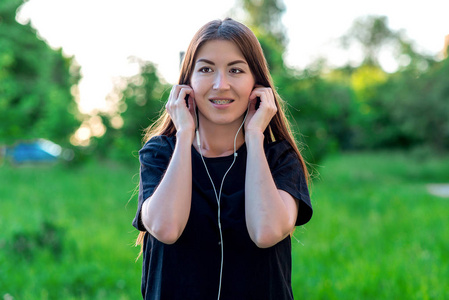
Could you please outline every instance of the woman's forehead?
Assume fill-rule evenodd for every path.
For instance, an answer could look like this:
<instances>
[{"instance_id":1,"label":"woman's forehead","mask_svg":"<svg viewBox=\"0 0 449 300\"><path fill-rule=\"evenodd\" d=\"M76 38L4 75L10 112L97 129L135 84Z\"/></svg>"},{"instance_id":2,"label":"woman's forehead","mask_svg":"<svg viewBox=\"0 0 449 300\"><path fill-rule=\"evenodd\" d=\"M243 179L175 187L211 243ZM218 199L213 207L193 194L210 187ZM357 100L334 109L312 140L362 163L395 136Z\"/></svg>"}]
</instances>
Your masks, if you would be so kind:
<instances>
[{"instance_id":1,"label":"woman's forehead","mask_svg":"<svg viewBox=\"0 0 449 300\"><path fill-rule=\"evenodd\" d=\"M198 50L196 55L195 62L196 63L200 61L207 61L212 62L225 60L236 61L247 63L245 58L243 54L235 43L231 41L225 40L211 40L203 44Z\"/></svg>"}]
</instances>

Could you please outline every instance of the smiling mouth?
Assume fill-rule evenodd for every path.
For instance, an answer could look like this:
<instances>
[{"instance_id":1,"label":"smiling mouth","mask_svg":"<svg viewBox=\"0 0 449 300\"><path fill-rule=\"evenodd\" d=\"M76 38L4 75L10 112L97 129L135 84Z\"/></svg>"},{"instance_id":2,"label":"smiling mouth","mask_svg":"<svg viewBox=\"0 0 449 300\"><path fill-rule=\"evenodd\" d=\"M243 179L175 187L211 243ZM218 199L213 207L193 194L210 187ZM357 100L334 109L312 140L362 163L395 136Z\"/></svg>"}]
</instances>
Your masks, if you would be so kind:
<instances>
[{"instance_id":1,"label":"smiling mouth","mask_svg":"<svg viewBox=\"0 0 449 300\"><path fill-rule=\"evenodd\" d=\"M214 98L213 100L209 100L214 104L221 105L229 104L233 102L233 100L217 99L215 100Z\"/></svg>"}]
</instances>

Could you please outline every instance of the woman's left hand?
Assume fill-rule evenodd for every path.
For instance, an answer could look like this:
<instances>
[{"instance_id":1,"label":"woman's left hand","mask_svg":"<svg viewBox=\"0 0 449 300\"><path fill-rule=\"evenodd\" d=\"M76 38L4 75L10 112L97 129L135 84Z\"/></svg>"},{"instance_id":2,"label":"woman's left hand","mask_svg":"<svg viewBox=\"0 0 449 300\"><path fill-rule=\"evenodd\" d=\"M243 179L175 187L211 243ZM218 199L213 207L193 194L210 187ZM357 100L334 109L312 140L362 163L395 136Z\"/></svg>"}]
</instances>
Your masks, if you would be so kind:
<instances>
[{"instance_id":1,"label":"woman's left hand","mask_svg":"<svg viewBox=\"0 0 449 300\"><path fill-rule=\"evenodd\" d=\"M272 89L268 87L256 86L252 92L249 97L250 103L249 110L247 118L245 122L245 133L258 132L263 133L267 127L273 117L277 113L277 108L275 102L274 95ZM256 111L256 104L259 98L261 103Z\"/></svg>"}]
</instances>

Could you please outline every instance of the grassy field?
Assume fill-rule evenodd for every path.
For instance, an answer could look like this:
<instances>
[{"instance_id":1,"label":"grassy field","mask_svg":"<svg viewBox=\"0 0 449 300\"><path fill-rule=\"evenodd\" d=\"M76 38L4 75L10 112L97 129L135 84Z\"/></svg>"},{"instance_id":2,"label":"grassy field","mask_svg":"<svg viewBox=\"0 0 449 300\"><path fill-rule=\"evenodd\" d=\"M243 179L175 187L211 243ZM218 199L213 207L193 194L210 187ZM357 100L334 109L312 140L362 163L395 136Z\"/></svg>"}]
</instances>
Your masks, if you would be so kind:
<instances>
[{"instance_id":1,"label":"grassy field","mask_svg":"<svg viewBox=\"0 0 449 300\"><path fill-rule=\"evenodd\" d=\"M314 181L312 192L315 215L307 225L296 230L293 241L293 286L296 299L449 299L449 199L428 195L426 188L427 183L449 182L449 158L433 158L425 160L401 153L356 153L330 157L315 168L320 174ZM135 212L136 197L129 200L138 181L137 166L131 167L113 163L98 162L70 168L65 166L13 168L7 164L0 167L0 299L140 299L141 260L134 262L139 249L132 247L136 233L130 225Z\"/></svg>"},{"instance_id":2,"label":"grassy field","mask_svg":"<svg viewBox=\"0 0 449 300\"><path fill-rule=\"evenodd\" d=\"M0 210L1 214L0 225L0 298L7 293L17 299L139 299L141 261L134 263L139 250L131 246L136 236L136 232L130 225L135 212L136 198L128 202L138 181L137 169L110 163L95 163L73 168L61 166L47 167L25 167L15 168L5 165L0 168Z\"/></svg>"},{"instance_id":3,"label":"grassy field","mask_svg":"<svg viewBox=\"0 0 449 300\"><path fill-rule=\"evenodd\" d=\"M297 230L295 235L298 240L293 246L294 256L294 265L293 284L296 298L301 299L449 299L449 198L441 198L427 194L426 183L449 183L449 159L437 158L422 160L409 155L386 153L375 154L348 154L327 159L322 166L317 168L321 175L312 188L315 213L311 221L305 228Z\"/></svg>"}]
</instances>

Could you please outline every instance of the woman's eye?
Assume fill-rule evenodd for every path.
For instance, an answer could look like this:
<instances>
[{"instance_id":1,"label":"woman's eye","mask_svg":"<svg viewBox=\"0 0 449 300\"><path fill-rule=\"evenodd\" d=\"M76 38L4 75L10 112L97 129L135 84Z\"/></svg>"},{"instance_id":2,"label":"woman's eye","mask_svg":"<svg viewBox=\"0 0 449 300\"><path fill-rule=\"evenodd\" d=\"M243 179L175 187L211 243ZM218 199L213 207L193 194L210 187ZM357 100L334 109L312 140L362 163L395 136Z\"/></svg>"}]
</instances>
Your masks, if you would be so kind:
<instances>
[{"instance_id":1,"label":"woman's eye","mask_svg":"<svg viewBox=\"0 0 449 300\"><path fill-rule=\"evenodd\" d=\"M212 71L212 69L208 67L201 67L199 71L203 73L208 73Z\"/></svg>"},{"instance_id":2,"label":"woman's eye","mask_svg":"<svg viewBox=\"0 0 449 300\"><path fill-rule=\"evenodd\" d=\"M238 74L243 72L243 71L239 69L234 68L230 70L231 73Z\"/></svg>"}]
</instances>

